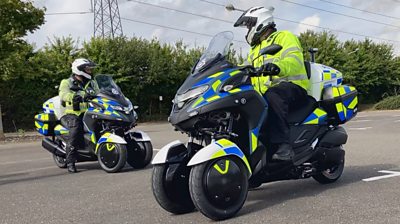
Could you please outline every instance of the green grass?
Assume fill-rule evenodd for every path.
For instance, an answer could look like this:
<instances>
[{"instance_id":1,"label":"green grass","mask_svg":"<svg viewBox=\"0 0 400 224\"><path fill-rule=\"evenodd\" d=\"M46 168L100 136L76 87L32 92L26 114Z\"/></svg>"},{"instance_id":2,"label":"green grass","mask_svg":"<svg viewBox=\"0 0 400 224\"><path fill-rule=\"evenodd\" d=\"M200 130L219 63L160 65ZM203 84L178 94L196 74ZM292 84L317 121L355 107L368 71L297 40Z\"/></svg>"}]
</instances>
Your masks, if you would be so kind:
<instances>
[{"instance_id":1,"label":"green grass","mask_svg":"<svg viewBox=\"0 0 400 224\"><path fill-rule=\"evenodd\" d=\"M388 97L386 98L374 105L374 109L379 110L393 110L400 109L400 95L396 96L394 96Z\"/></svg>"}]
</instances>

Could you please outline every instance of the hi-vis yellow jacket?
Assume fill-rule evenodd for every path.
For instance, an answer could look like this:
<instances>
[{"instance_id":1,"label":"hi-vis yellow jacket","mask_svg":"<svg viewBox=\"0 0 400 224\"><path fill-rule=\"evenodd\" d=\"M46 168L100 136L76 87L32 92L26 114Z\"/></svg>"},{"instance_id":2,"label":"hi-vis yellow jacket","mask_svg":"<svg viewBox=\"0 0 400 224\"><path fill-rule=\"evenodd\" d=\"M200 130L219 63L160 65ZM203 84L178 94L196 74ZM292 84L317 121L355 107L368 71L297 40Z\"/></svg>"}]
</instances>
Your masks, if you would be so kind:
<instances>
[{"instance_id":1,"label":"hi-vis yellow jacket","mask_svg":"<svg viewBox=\"0 0 400 224\"><path fill-rule=\"evenodd\" d=\"M280 67L280 75L272 77L272 83L269 76L257 77L252 77L252 83L257 91L264 95L268 88L283 81L289 81L302 87L307 91L309 83L305 68L301 45L297 37L289 31L278 31L273 33L259 44L251 48L248 58L248 62L257 68L266 63L273 63ZM277 44L282 46L282 48L276 55L267 55L259 56L259 51L272 44Z\"/></svg>"},{"instance_id":2,"label":"hi-vis yellow jacket","mask_svg":"<svg viewBox=\"0 0 400 224\"><path fill-rule=\"evenodd\" d=\"M98 88L97 83L93 81L90 81L84 86L79 82L76 80L71 76L70 78L62 80L59 87L59 95L61 102L61 103L65 108L64 114L74 114L78 116L82 113L86 111L88 107L88 103L84 102L80 103L80 109L78 110L74 110L73 107L73 99L75 95L80 95L82 98L85 94L85 90L89 87L90 87L97 92Z\"/></svg>"}]
</instances>

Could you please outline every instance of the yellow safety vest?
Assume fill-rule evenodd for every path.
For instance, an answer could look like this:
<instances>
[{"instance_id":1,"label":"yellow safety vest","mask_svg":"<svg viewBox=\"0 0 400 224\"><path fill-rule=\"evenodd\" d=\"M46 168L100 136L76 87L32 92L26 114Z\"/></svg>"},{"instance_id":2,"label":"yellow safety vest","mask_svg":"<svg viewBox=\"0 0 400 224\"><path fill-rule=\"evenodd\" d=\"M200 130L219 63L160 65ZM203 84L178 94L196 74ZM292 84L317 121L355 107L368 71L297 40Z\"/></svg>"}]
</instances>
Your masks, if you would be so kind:
<instances>
[{"instance_id":1,"label":"yellow safety vest","mask_svg":"<svg viewBox=\"0 0 400 224\"><path fill-rule=\"evenodd\" d=\"M288 81L298 85L307 90L309 86L309 82L304 64L303 51L300 43L297 37L289 31L278 31L273 33L265 40L264 40L259 44L251 48L248 58L248 62L257 68L266 63L273 63L280 67L280 73L276 76L272 77L272 83L269 76L257 77L252 77L252 83L255 88L260 94L264 94L268 88L283 81ZM267 55L259 56L259 51L272 44L277 44L282 46L282 48L276 55Z\"/></svg>"},{"instance_id":2,"label":"yellow safety vest","mask_svg":"<svg viewBox=\"0 0 400 224\"><path fill-rule=\"evenodd\" d=\"M83 87L82 85L82 90L75 91L71 90L72 86L74 86L74 80L71 76L70 78L62 80L59 87L59 95L61 102L62 105L66 107L64 113L67 114L74 114L78 116L82 113L86 111L88 107L88 103L84 102L80 103L80 109L78 110L74 110L73 107L73 99L75 95L79 95L83 97L85 95L85 91L84 90L90 86L95 90L99 89L98 88L97 85L94 81L90 81ZM79 82L78 85L80 85Z\"/></svg>"}]
</instances>

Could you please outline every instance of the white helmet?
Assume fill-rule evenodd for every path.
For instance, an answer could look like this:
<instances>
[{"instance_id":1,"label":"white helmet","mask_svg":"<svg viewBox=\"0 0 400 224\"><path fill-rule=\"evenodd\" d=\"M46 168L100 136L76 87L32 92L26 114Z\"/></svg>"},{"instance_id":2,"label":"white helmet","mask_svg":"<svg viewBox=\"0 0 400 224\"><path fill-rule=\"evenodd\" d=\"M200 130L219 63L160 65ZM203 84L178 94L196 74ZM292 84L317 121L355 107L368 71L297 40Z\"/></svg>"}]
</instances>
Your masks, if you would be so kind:
<instances>
[{"instance_id":1,"label":"white helmet","mask_svg":"<svg viewBox=\"0 0 400 224\"><path fill-rule=\"evenodd\" d=\"M259 41L261 37L265 32L269 28L275 28L275 25L272 13L273 13L274 9L273 7L266 8L262 7L252 7L243 13L235 23L234 27L248 27L248 32L246 35L246 39L248 43L252 46L256 45Z\"/></svg>"},{"instance_id":2,"label":"white helmet","mask_svg":"<svg viewBox=\"0 0 400 224\"><path fill-rule=\"evenodd\" d=\"M73 61L71 68L73 74L77 75L82 76L88 79L91 79L92 71L90 70L96 66L96 64L95 63L87 59L81 58L79 58Z\"/></svg>"}]
</instances>

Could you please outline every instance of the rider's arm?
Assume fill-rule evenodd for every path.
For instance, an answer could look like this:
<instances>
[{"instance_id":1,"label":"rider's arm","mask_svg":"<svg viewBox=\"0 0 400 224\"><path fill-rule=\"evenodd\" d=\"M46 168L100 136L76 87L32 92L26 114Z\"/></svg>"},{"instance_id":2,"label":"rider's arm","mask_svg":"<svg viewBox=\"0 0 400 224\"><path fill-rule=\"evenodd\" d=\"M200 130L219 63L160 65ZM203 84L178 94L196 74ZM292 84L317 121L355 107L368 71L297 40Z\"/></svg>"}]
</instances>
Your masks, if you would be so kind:
<instances>
[{"instance_id":1,"label":"rider's arm","mask_svg":"<svg viewBox=\"0 0 400 224\"><path fill-rule=\"evenodd\" d=\"M72 103L73 99L73 98L75 94L74 92L70 90L69 82L68 79L65 79L61 81L59 89L59 96L61 101Z\"/></svg>"},{"instance_id":2,"label":"rider's arm","mask_svg":"<svg viewBox=\"0 0 400 224\"><path fill-rule=\"evenodd\" d=\"M279 66L281 71L279 76L284 76L292 74L299 74L304 68L304 61L301 44L297 37L289 31L283 31L275 38L275 44L279 44L283 47L279 54L279 58L276 58L273 63Z\"/></svg>"}]
</instances>

